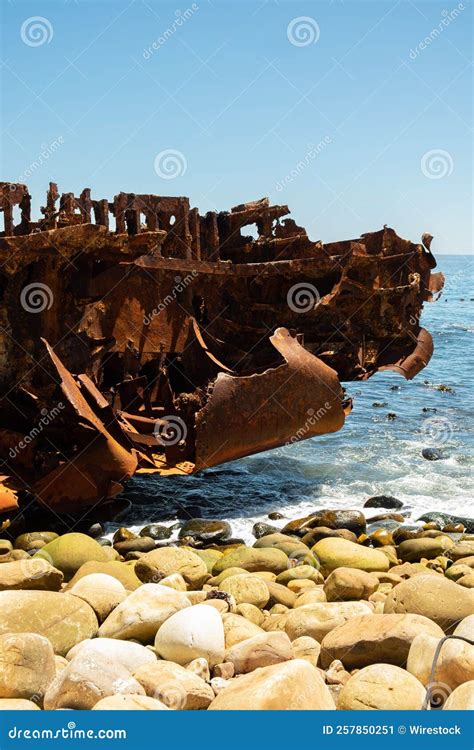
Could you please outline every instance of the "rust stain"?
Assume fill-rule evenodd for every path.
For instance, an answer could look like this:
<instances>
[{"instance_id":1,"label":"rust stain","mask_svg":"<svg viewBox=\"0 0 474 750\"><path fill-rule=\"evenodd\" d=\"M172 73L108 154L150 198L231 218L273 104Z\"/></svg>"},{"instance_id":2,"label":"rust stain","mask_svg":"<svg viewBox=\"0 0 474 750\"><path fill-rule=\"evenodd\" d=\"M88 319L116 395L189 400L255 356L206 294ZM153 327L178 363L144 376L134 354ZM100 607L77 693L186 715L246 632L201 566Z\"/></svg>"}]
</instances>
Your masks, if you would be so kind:
<instances>
[{"instance_id":1,"label":"rust stain","mask_svg":"<svg viewBox=\"0 0 474 750\"><path fill-rule=\"evenodd\" d=\"M185 475L219 463L341 429L352 407L339 381L366 380L379 370L391 369L410 379L426 366L434 350L431 336L419 323L423 304L442 292L444 276L435 269L431 235L425 233L420 244L403 239L387 226L356 239L326 244L313 240L289 216L288 206L271 206L266 198L202 215L183 197L120 193L112 200L92 198L88 187L77 197L51 183L39 222L31 219L31 198L25 185L0 182L0 210L5 224L0 236L0 446L4 476L0 477L0 512L10 514L26 498L60 513L72 513L114 497L133 474ZM256 239L247 232L249 224L255 227Z\"/></svg>"}]
</instances>

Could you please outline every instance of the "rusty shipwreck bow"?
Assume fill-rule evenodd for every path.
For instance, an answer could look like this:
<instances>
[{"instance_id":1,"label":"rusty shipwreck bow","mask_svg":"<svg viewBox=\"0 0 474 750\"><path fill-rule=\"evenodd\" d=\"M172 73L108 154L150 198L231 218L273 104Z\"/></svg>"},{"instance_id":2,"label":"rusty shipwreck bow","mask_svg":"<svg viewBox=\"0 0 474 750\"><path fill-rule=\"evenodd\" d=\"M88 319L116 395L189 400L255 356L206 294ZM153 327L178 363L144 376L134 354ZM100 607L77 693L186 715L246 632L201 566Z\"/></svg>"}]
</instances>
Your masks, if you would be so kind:
<instances>
[{"instance_id":1,"label":"rusty shipwreck bow","mask_svg":"<svg viewBox=\"0 0 474 750\"><path fill-rule=\"evenodd\" d=\"M59 512L74 512L116 495L134 473L184 474L301 439L339 430L351 407L338 380L366 379L378 370L392 369L411 379L429 362L433 347L430 334L418 325L423 303L443 287L443 275L430 273L436 264L429 247L432 237L424 235L422 244L412 244L387 227L354 240L325 244L310 241L305 230L288 217L288 206L270 206L267 198L235 207L229 212L199 214L186 198L119 193L112 202L92 199L88 188L77 198L71 193L60 194L51 182L41 221L31 221L31 198L25 185L0 182L0 208L4 217L4 231L0 235L1 346L0 353L0 446L1 452L0 511L11 512L24 497ZM247 225L256 225L257 240L245 234Z\"/></svg>"}]
</instances>

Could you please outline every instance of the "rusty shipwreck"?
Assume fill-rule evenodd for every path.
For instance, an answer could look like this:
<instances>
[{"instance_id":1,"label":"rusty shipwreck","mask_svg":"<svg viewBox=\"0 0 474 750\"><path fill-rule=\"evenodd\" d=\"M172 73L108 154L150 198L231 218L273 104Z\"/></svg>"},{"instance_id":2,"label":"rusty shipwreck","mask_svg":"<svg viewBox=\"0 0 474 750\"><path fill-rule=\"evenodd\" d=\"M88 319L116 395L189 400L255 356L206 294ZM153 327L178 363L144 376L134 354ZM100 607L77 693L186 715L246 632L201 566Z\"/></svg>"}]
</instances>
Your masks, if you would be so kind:
<instances>
[{"instance_id":1,"label":"rusty shipwreck","mask_svg":"<svg viewBox=\"0 0 474 750\"><path fill-rule=\"evenodd\" d=\"M35 502L58 513L79 511L115 496L134 473L185 474L300 439L339 430L351 408L339 380L363 380L388 367L411 379L428 363L433 349L431 335L418 324L422 307L443 285L442 273L431 273L436 264L430 249L431 236L424 234L422 244L411 243L386 227L356 239L326 244L310 241L305 230L288 217L288 206L270 206L267 198L233 207L230 211L199 213L186 198L120 193L112 201L92 199L90 190L59 195L56 184L51 183L40 221L31 220L31 199L26 185L0 182L0 208L5 223L0 236L0 460L0 521L26 502ZM248 234L248 225L256 226L256 240Z\"/></svg>"}]
</instances>

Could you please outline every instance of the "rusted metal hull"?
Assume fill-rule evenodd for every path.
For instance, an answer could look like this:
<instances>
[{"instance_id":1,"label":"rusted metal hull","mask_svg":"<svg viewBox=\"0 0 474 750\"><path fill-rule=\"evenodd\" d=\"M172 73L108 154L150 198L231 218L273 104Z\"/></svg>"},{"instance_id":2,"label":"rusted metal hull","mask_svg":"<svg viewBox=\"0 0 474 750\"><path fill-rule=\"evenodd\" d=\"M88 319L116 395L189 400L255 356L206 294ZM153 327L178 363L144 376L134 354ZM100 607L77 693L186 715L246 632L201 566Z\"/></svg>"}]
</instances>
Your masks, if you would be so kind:
<instances>
[{"instance_id":1,"label":"rusted metal hull","mask_svg":"<svg viewBox=\"0 0 474 750\"><path fill-rule=\"evenodd\" d=\"M51 184L41 222L31 222L27 187L0 183L0 205L6 224L0 236L2 332L0 338L0 449L3 455L0 512L9 513L26 498L58 512L75 512L115 496L134 473L185 474L254 453L340 429L351 408L339 380L365 380L379 370L391 369L411 379L426 365L434 349L430 334L419 325L422 305L442 289L443 275L430 273L436 264L430 250L431 238L425 234L422 244L412 244L387 227L354 240L328 244L310 241L305 230L286 217L287 206L270 206L267 199L234 207L230 212L199 214L186 199L121 193L112 201L91 199L90 190L59 196L56 186ZM247 224L256 224L258 240L244 234ZM20 210L21 222L14 224L15 207ZM114 231L108 226L111 215L115 221Z\"/></svg>"}]
</instances>

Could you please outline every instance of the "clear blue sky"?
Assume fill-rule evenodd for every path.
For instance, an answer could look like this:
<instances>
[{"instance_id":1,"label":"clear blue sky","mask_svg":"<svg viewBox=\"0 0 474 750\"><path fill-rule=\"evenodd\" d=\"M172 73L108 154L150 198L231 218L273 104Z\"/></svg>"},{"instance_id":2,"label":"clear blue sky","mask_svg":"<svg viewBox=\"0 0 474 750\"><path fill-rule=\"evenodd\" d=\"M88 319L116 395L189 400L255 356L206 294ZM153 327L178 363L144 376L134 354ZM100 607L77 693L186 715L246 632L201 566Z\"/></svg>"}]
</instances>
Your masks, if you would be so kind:
<instances>
[{"instance_id":1,"label":"clear blue sky","mask_svg":"<svg viewBox=\"0 0 474 750\"><path fill-rule=\"evenodd\" d=\"M288 204L296 221L307 227L311 238L326 241L354 237L387 224L416 242L425 230L435 234L434 253L456 253L472 251L471 207L472 197L472 6L467 2L325 0L321 2L270 0L179 0L117 0L86 2L82 0L3 0L2 84L2 179L28 182L37 212L50 179L59 183L60 190L77 192L90 186L96 199L124 191L188 196L201 210L224 209L268 194L272 202ZM155 170L155 157L168 148L179 152L179 176L164 180ZM41 16L39 32L31 27L31 17ZM178 22L188 8L187 18Z\"/></svg>"}]
</instances>

